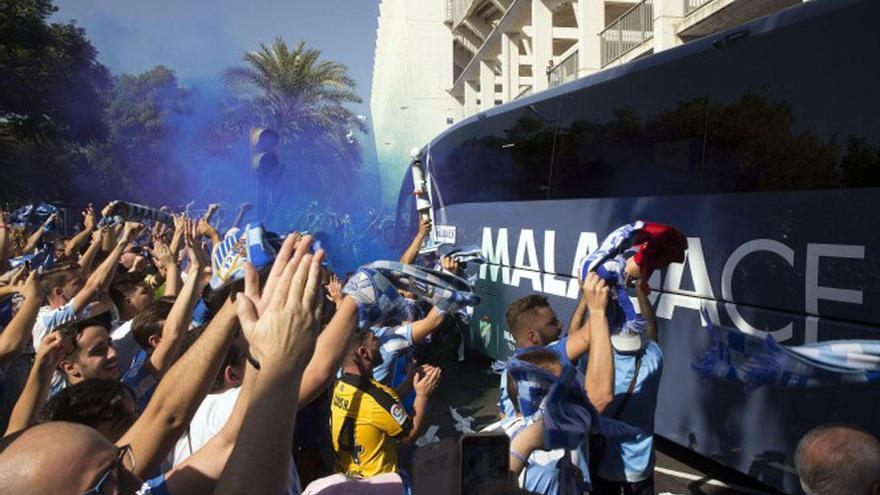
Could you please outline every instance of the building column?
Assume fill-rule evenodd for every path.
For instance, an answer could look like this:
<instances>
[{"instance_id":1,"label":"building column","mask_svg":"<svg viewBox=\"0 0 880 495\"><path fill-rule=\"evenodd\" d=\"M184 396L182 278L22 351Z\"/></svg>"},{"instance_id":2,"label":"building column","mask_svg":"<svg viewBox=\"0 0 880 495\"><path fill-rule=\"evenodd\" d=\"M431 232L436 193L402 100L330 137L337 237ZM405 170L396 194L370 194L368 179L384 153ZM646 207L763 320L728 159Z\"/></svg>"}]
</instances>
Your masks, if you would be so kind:
<instances>
[{"instance_id":1,"label":"building column","mask_svg":"<svg viewBox=\"0 0 880 495\"><path fill-rule=\"evenodd\" d=\"M480 94L481 106L480 111L485 111L495 106L495 74L493 69L489 60L480 60Z\"/></svg>"},{"instance_id":2,"label":"building column","mask_svg":"<svg viewBox=\"0 0 880 495\"><path fill-rule=\"evenodd\" d=\"M531 1L532 51L533 91L537 92L544 90L549 87L546 69L553 56L552 12L542 0L535 0Z\"/></svg>"},{"instance_id":3,"label":"building column","mask_svg":"<svg viewBox=\"0 0 880 495\"><path fill-rule=\"evenodd\" d=\"M466 118L477 113L477 100L478 98L476 85L476 81L472 80L466 80L464 84L464 114L463 118Z\"/></svg>"},{"instance_id":4,"label":"building column","mask_svg":"<svg viewBox=\"0 0 880 495\"><path fill-rule=\"evenodd\" d=\"M519 49L515 33L502 33L501 40L502 95L502 99L505 103L511 101L518 95L519 83Z\"/></svg>"},{"instance_id":5,"label":"building column","mask_svg":"<svg viewBox=\"0 0 880 495\"><path fill-rule=\"evenodd\" d=\"M575 13L577 18L579 36L578 59L578 77L582 77L596 72L602 68L601 61L601 42L599 34L605 27L605 0L578 0Z\"/></svg>"},{"instance_id":6,"label":"building column","mask_svg":"<svg viewBox=\"0 0 880 495\"><path fill-rule=\"evenodd\" d=\"M660 0L654 2L653 6L654 12L653 39L654 53L680 45L682 42L676 33L676 28L685 15L685 8L683 0Z\"/></svg>"}]
</instances>

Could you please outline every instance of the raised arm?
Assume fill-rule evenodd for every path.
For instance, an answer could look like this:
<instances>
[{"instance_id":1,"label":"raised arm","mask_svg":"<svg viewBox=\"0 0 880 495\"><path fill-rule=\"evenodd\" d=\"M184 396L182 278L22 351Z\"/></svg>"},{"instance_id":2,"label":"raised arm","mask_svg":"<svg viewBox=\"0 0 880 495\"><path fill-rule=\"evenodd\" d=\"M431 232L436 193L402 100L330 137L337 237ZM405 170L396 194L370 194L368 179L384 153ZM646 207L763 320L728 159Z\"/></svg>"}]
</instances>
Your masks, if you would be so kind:
<instances>
[{"instance_id":1,"label":"raised arm","mask_svg":"<svg viewBox=\"0 0 880 495\"><path fill-rule=\"evenodd\" d=\"M405 444L411 444L422 435L427 424L426 417L429 399L436 390L440 380L441 372L440 368L431 366L426 366L413 377L413 387L415 391L415 398L413 407L414 411L412 421L412 428L400 441Z\"/></svg>"},{"instance_id":2,"label":"raised arm","mask_svg":"<svg viewBox=\"0 0 880 495\"><path fill-rule=\"evenodd\" d=\"M243 219L247 212L251 210L252 206L250 203L242 203L236 216L230 228L230 229L239 227Z\"/></svg>"},{"instance_id":3,"label":"raised arm","mask_svg":"<svg viewBox=\"0 0 880 495\"><path fill-rule=\"evenodd\" d=\"M148 369L155 378L161 378L173 363L183 338L189 327L195 307L203 290L210 279L210 272L206 270L209 263L206 253L199 247L189 243L193 240L188 238L189 259L188 276L167 317L163 326L161 341L150 355L148 362Z\"/></svg>"},{"instance_id":4,"label":"raised arm","mask_svg":"<svg viewBox=\"0 0 880 495\"><path fill-rule=\"evenodd\" d=\"M78 314L94 297L98 293L108 286L112 279L115 272L118 261L122 254L125 247L136 235L144 226L133 222L126 222L124 228L122 235L116 245L105 260L102 262L94 272L90 274L83 287L72 299L73 311Z\"/></svg>"},{"instance_id":5,"label":"raised arm","mask_svg":"<svg viewBox=\"0 0 880 495\"><path fill-rule=\"evenodd\" d=\"M55 331L44 336L36 355L24 388L15 405L11 415L5 436L21 431L35 424L37 415L48 400L49 391L54 371L70 349L71 345L70 341L64 338L60 332Z\"/></svg>"},{"instance_id":6,"label":"raised arm","mask_svg":"<svg viewBox=\"0 0 880 495\"><path fill-rule=\"evenodd\" d=\"M92 239L89 246L80 258L78 262L82 273L86 276L91 274L95 259L102 246L104 236L106 236L108 228L106 227L105 227L92 231Z\"/></svg>"},{"instance_id":7,"label":"raised arm","mask_svg":"<svg viewBox=\"0 0 880 495\"><path fill-rule=\"evenodd\" d=\"M208 237L213 247L219 244L221 240L219 235L216 230L209 222L206 218L207 214L206 213L206 217L201 218L198 222L197 227L197 235L202 236Z\"/></svg>"},{"instance_id":8,"label":"raised arm","mask_svg":"<svg viewBox=\"0 0 880 495\"><path fill-rule=\"evenodd\" d=\"M28 239L26 244L23 250L22 249L22 254L28 254L34 251L43 234L46 227L56 218L57 214L52 213L46 220Z\"/></svg>"},{"instance_id":9,"label":"raised arm","mask_svg":"<svg viewBox=\"0 0 880 495\"><path fill-rule=\"evenodd\" d=\"M69 258L73 257L88 241L97 224L96 215L93 205L89 203L86 209L82 212L83 220L83 230L68 241L65 247L65 256Z\"/></svg>"},{"instance_id":10,"label":"raised arm","mask_svg":"<svg viewBox=\"0 0 880 495\"><path fill-rule=\"evenodd\" d=\"M300 244L290 262L286 263L281 276L271 294L264 290L264 299L270 299L267 309L260 316L255 302L247 295L256 293L254 287L238 297L238 310L243 329L251 347L251 353L260 362L260 369L238 439L214 494L269 493L283 493L288 481L291 457L290 451L297 408L293 407L298 401L299 381L314 350L322 297L320 290L321 261L324 255L322 249L314 256L307 254L311 240L307 237Z\"/></svg>"},{"instance_id":11,"label":"raised arm","mask_svg":"<svg viewBox=\"0 0 880 495\"><path fill-rule=\"evenodd\" d=\"M189 423L216 378L227 350L236 332L236 318L234 306L231 301L227 301L210 323L202 335L183 356L174 363L160 382L147 407L135 423L117 442L119 446L130 444L137 460L136 466L129 466L136 475L143 478L154 473Z\"/></svg>"},{"instance_id":12,"label":"raised arm","mask_svg":"<svg viewBox=\"0 0 880 495\"><path fill-rule=\"evenodd\" d=\"M445 315L440 313L436 306L431 309L424 319L419 320L412 323L412 339L414 344L421 342L426 337L439 328L443 321L444 321Z\"/></svg>"},{"instance_id":13,"label":"raised arm","mask_svg":"<svg viewBox=\"0 0 880 495\"><path fill-rule=\"evenodd\" d=\"M31 331L35 323L39 309L43 303L44 297L40 290L37 270L32 270L23 286L19 288L25 299L19 310L0 335L0 365L6 364L23 352L31 336Z\"/></svg>"},{"instance_id":14,"label":"raised arm","mask_svg":"<svg viewBox=\"0 0 880 495\"><path fill-rule=\"evenodd\" d=\"M158 268L164 270L165 288L164 295L172 297L177 296L181 284L180 275L180 268L177 261L177 257L166 244L158 240L154 242L154 247L151 252Z\"/></svg>"},{"instance_id":15,"label":"raised arm","mask_svg":"<svg viewBox=\"0 0 880 495\"><path fill-rule=\"evenodd\" d=\"M588 322L590 334L590 353L584 382L585 390L590 401L597 409L601 413L613 399L614 391L614 359L610 339L609 328L605 312L608 302L609 289L604 281L594 273L589 273L585 281L584 294L590 315Z\"/></svg>"},{"instance_id":16,"label":"raised arm","mask_svg":"<svg viewBox=\"0 0 880 495\"><path fill-rule=\"evenodd\" d=\"M9 234L8 215L6 211L0 211L0 272L5 272L8 266L9 252Z\"/></svg>"},{"instance_id":17,"label":"raised arm","mask_svg":"<svg viewBox=\"0 0 880 495\"><path fill-rule=\"evenodd\" d=\"M655 343L659 343L658 336L656 318L654 309L647 295L643 290L641 284L636 284L636 292L639 305L639 309L642 316L646 322L646 332L649 339Z\"/></svg>"},{"instance_id":18,"label":"raised arm","mask_svg":"<svg viewBox=\"0 0 880 495\"><path fill-rule=\"evenodd\" d=\"M581 296L571 317L568 328L570 334L583 326L587 315L587 304L582 292Z\"/></svg>"},{"instance_id":19,"label":"raised arm","mask_svg":"<svg viewBox=\"0 0 880 495\"><path fill-rule=\"evenodd\" d=\"M418 231L409 246L400 258L400 262L406 264L410 264L414 262L425 239L431 231L432 225L430 218L421 218Z\"/></svg>"},{"instance_id":20,"label":"raised arm","mask_svg":"<svg viewBox=\"0 0 880 495\"><path fill-rule=\"evenodd\" d=\"M581 295L576 308L572 316L568 332L568 338L566 344L566 352L570 361L575 361L587 353L590 348L590 337L591 339L589 319L584 321L588 314L588 299L587 294L590 289L589 277L581 283Z\"/></svg>"}]
</instances>

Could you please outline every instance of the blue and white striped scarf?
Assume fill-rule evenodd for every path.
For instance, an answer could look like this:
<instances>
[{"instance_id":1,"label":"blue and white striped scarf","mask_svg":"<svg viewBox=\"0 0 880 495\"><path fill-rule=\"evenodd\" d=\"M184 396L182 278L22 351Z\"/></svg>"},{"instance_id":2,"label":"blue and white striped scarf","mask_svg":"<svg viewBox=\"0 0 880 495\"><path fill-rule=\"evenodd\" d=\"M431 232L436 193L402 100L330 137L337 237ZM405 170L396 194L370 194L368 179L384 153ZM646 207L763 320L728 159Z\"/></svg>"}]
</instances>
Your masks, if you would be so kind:
<instances>
[{"instance_id":1,"label":"blue and white striped scarf","mask_svg":"<svg viewBox=\"0 0 880 495\"><path fill-rule=\"evenodd\" d=\"M646 323L642 317L636 313L635 309L628 295L624 279L624 270L626 262L626 253L631 248L637 232L644 227L644 222L638 221L621 226L606 237L599 248L586 256L581 262L580 279L582 282L591 271L596 272L599 277L606 281L613 295L609 299L607 315L609 327L611 334L643 334L646 328Z\"/></svg>"},{"instance_id":2,"label":"blue and white striped scarf","mask_svg":"<svg viewBox=\"0 0 880 495\"><path fill-rule=\"evenodd\" d=\"M173 216L167 212L147 206L120 201L116 201L99 223L100 226L112 225L126 221L139 221L150 220L160 222L170 226L174 225Z\"/></svg>"},{"instance_id":3,"label":"blue and white striped scarf","mask_svg":"<svg viewBox=\"0 0 880 495\"><path fill-rule=\"evenodd\" d=\"M752 391L761 386L768 385L789 388L813 387L817 386L880 381L880 340L844 340L828 341L797 346L782 346L768 334L764 339L741 332L734 328L713 324L704 309L704 318L713 341L712 345L691 367L704 379L723 379L742 383L746 391Z\"/></svg>"},{"instance_id":4,"label":"blue and white striped scarf","mask_svg":"<svg viewBox=\"0 0 880 495\"><path fill-rule=\"evenodd\" d=\"M504 362L496 362L494 366L496 371L505 370L516 384L519 409L524 418L524 426L533 423L540 419L544 419L544 449L575 449L586 440L587 434L594 425L599 433L610 438L638 434L640 430L619 421L601 416L589 400L582 385L576 378L576 368L569 365L564 366L560 377L541 367L515 358Z\"/></svg>"},{"instance_id":5,"label":"blue and white striped scarf","mask_svg":"<svg viewBox=\"0 0 880 495\"><path fill-rule=\"evenodd\" d=\"M468 282L454 275L391 261L376 261L360 268L349 280L342 291L353 297L358 304L359 312L359 327L365 329L392 318L402 319L407 306L405 300L397 291L399 289L413 292L420 298L430 303L442 313L453 310L458 307L475 305L479 303L479 299Z\"/></svg>"},{"instance_id":6,"label":"blue and white striped scarf","mask_svg":"<svg viewBox=\"0 0 880 495\"><path fill-rule=\"evenodd\" d=\"M19 208L9 214L9 224L13 227L32 229L41 225L49 216L58 212L57 208L50 204L44 202L37 205L30 204ZM46 226L46 231L50 230L55 226L52 224Z\"/></svg>"},{"instance_id":7,"label":"blue and white striped scarf","mask_svg":"<svg viewBox=\"0 0 880 495\"><path fill-rule=\"evenodd\" d=\"M10 267L14 269L24 265L29 262L31 269L38 269L47 270L52 269L55 263L54 250L52 244L46 243L31 254L27 254L9 259Z\"/></svg>"}]
</instances>

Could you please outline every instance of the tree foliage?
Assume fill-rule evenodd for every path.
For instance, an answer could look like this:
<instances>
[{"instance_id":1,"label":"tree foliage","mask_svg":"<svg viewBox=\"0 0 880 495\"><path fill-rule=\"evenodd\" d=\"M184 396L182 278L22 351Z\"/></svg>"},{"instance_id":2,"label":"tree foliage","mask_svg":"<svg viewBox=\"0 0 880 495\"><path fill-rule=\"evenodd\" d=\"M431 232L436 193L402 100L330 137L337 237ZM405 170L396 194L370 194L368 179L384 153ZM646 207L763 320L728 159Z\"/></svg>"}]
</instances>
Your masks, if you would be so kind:
<instances>
[{"instance_id":1,"label":"tree foliage","mask_svg":"<svg viewBox=\"0 0 880 495\"><path fill-rule=\"evenodd\" d=\"M225 120L217 127L228 136L226 143L234 140L229 133L245 137L250 128L264 126L276 129L282 137L281 153L283 161L288 163L288 175L317 177L320 182L328 184L340 177L351 176L349 170L359 164L361 151L354 134L367 131L366 125L347 108L346 104L362 102L355 92L355 82L348 75L346 66L332 61L322 60L320 50L308 48L302 40L291 50L283 39L279 38L270 46L262 45L258 51L247 53L243 56L244 65L227 69L222 76L229 90L239 98L230 101Z\"/></svg>"},{"instance_id":2,"label":"tree foliage","mask_svg":"<svg viewBox=\"0 0 880 495\"><path fill-rule=\"evenodd\" d=\"M69 163L86 143L103 137L106 129L103 124L101 94L109 83L109 73L96 59L96 52L82 29L73 24L48 24L47 19L56 10L50 0L4 0L0 5L0 171L6 179L0 189L0 196L5 200L23 200L36 196L57 198L62 190L44 182L44 176L52 176L62 183L69 176Z\"/></svg>"}]
</instances>

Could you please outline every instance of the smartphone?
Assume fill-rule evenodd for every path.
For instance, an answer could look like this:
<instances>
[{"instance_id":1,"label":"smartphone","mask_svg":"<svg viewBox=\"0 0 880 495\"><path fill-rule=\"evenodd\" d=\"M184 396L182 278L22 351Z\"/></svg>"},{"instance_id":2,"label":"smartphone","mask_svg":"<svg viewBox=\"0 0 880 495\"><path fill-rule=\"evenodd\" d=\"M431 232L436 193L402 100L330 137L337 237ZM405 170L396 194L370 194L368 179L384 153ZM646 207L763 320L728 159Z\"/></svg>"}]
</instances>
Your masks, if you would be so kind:
<instances>
[{"instance_id":1,"label":"smartphone","mask_svg":"<svg viewBox=\"0 0 880 495\"><path fill-rule=\"evenodd\" d=\"M460 439L460 495L476 495L488 492L499 487L506 486L510 482L509 465L509 438L506 434L497 432L465 434Z\"/></svg>"},{"instance_id":2,"label":"smartphone","mask_svg":"<svg viewBox=\"0 0 880 495\"><path fill-rule=\"evenodd\" d=\"M413 493L420 495L459 495L459 443L449 437L436 442L419 447L413 455Z\"/></svg>"}]
</instances>

